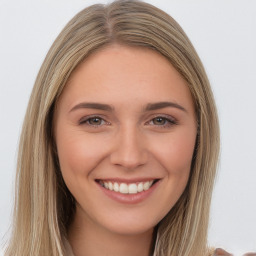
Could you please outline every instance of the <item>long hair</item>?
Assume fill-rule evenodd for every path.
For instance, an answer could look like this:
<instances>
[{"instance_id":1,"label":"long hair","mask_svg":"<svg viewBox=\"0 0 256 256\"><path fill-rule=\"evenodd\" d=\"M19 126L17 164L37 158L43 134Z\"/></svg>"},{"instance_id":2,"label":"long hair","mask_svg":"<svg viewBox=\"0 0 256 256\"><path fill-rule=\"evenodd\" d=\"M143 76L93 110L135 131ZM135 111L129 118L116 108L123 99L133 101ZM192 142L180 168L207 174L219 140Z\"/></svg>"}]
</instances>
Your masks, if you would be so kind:
<instances>
[{"instance_id":1,"label":"long hair","mask_svg":"<svg viewBox=\"0 0 256 256\"><path fill-rule=\"evenodd\" d=\"M66 187L61 175L53 135L53 116L56 103L64 88L67 81L74 69L92 53L113 43L137 47L146 47L158 52L167 58L173 66L182 76L186 80L195 104L198 127L197 139L188 183L182 195L176 204L157 226L154 244L154 256L204 256L208 254L207 241L207 234L210 204L216 170L219 151L219 130L218 121L214 99L204 68L192 44L182 29L172 17L152 5L136 0L119 0L107 5L93 5L81 11L69 22L59 35L48 52L37 77L28 106L21 135L17 167L16 188L13 227L10 241L5 254L11 256L28 256L43 255L62 256L66 255L65 246L65 239L68 226L74 214L75 208L74 198Z\"/></svg>"}]
</instances>

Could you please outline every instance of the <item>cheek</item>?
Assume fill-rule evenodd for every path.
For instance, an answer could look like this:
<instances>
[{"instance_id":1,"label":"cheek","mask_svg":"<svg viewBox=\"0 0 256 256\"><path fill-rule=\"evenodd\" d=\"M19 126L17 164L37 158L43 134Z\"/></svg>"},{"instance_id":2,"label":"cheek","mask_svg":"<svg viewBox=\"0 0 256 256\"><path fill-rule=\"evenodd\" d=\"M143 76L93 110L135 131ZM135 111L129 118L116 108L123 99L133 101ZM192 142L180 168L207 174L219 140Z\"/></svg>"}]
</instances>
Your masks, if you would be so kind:
<instances>
[{"instance_id":1,"label":"cheek","mask_svg":"<svg viewBox=\"0 0 256 256\"><path fill-rule=\"evenodd\" d=\"M180 176L185 175L186 177L189 173L193 156L196 138L196 133L193 129L192 131L175 133L176 134L169 134L168 137L158 138L151 146L153 153L157 159L163 166L167 172L171 175L175 175Z\"/></svg>"},{"instance_id":2,"label":"cheek","mask_svg":"<svg viewBox=\"0 0 256 256\"><path fill-rule=\"evenodd\" d=\"M69 130L67 131L63 130L59 132L56 141L60 166L64 179L68 180L73 178L77 176L87 176L90 172L101 160L104 156L104 148L100 147L96 137L86 136L84 132L80 132Z\"/></svg>"},{"instance_id":3,"label":"cheek","mask_svg":"<svg viewBox=\"0 0 256 256\"><path fill-rule=\"evenodd\" d=\"M162 140L162 141L158 139L158 143L155 143L154 150L154 155L157 160L162 166L165 172L166 177L163 181L163 189L161 192L162 204L161 213L163 217L168 213L178 200L182 194L187 184L189 177L191 168L191 164L195 145L196 136L196 132L190 133L176 133L175 136L170 135L169 137Z\"/></svg>"}]
</instances>

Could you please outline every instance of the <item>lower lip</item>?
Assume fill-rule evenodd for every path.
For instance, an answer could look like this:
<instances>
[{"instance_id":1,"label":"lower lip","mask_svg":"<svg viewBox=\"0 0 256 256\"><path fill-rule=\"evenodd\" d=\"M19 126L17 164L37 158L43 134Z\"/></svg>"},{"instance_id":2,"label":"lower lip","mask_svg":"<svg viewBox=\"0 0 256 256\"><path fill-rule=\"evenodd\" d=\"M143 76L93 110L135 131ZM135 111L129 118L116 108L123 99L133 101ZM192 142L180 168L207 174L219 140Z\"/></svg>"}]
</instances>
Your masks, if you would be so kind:
<instances>
[{"instance_id":1,"label":"lower lip","mask_svg":"<svg viewBox=\"0 0 256 256\"><path fill-rule=\"evenodd\" d=\"M112 199L120 203L131 204L136 204L141 202L145 200L155 191L158 186L160 182L160 180L158 180L155 184L151 186L148 190L140 192L136 194L124 194L107 189L103 187L98 183L97 183L100 188L103 192L103 193Z\"/></svg>"}]
</instances>

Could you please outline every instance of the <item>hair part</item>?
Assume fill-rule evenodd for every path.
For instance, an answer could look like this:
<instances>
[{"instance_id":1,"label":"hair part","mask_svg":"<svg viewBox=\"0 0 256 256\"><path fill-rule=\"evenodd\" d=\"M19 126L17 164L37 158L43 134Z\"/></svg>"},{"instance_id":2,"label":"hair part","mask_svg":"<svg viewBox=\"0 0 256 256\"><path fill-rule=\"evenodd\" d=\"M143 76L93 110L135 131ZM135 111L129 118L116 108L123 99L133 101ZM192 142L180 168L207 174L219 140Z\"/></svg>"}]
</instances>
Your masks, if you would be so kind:
<instances>
[{"instance_id":1,"label":"hair part","mask_svg":"<svg viewBox=\"0 0 256 256\"><path fill-rule=\"evenodd\" d=\"M13 227L13 231L6 255L18 256L23 255L45 255L62 256L66 255L65 240L67 229L75 211L74 199L65 184L61 175L53 134L53 115L56 104L71 74L79 64L94 52L112 44L120 44L135 47L144 47L149 48L165 56L186 81L194 100L198 124L198 133L189 181L185 190L178 201L156 228L156 238L154 248L154 256L176 255L181 256L207 255L207 235L210 204L216 170L219 151L219 128L216 108L213 95L203 66L193 46L184 32L174 19L164 12L149 4L135 0L119 0L107 5L93 5L81 11L66 25L51 47L38 74L29 102L20 139L20 145L17 165L16 188Z\"/></svg>"}]
</instances>

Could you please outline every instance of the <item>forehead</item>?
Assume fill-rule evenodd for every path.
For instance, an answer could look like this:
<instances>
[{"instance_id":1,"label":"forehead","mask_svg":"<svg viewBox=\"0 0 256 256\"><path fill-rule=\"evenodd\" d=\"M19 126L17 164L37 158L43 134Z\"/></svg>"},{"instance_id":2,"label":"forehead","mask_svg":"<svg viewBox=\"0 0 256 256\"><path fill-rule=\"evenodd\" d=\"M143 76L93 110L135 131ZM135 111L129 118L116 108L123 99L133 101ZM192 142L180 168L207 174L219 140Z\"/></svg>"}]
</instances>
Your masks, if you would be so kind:
<instances>
[{"instance_id":1,"label":"forehead","mask_svg":"<svg viewBox=\"0 0 256 256\"><path fill-rule=\"evenodd\" d=\"M71 75L65 88L62 97L70 101L86 99L121 103L130 99L130 103L138 101L160 101L172 100L178 103L185 100L187 105L192 105L192 98L186 82L183 78L165 57L157 52L147 48L141 47L133 47L118 45L111 45L96 52L89 56L84 62L79 65Z\"/></svg>"}]
</instances>

